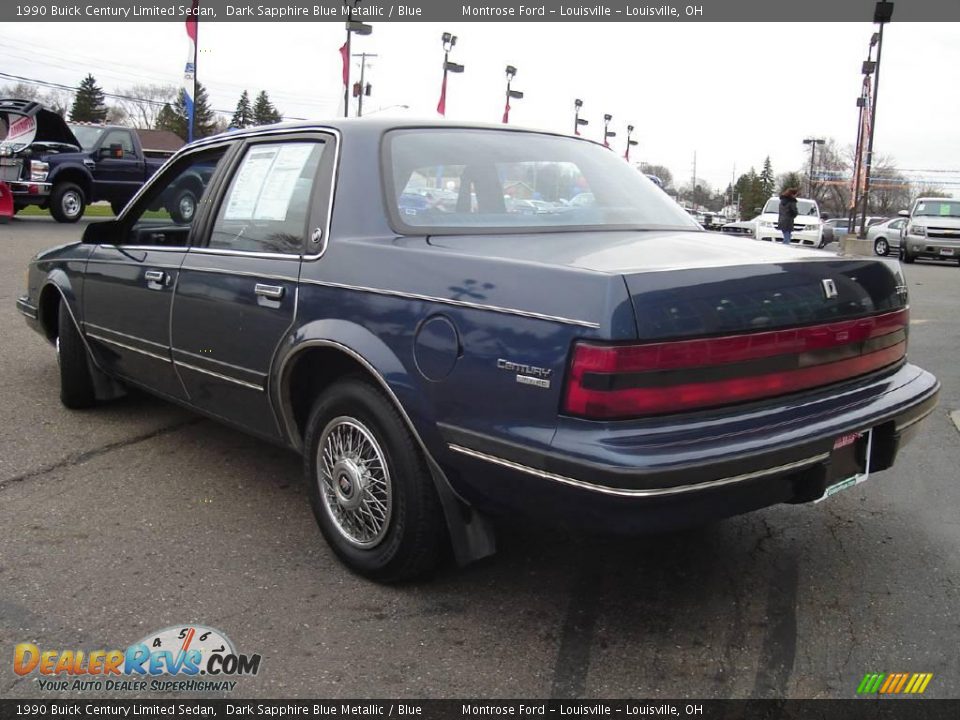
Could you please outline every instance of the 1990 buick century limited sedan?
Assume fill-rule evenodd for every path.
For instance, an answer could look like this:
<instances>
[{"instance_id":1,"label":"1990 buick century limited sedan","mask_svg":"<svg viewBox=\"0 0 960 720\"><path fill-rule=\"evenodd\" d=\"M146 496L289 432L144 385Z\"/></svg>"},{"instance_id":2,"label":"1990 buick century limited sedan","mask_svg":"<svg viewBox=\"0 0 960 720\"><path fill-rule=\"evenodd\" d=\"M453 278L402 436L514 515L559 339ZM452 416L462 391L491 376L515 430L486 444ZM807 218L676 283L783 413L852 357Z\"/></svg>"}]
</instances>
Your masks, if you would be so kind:
<instances>
[{"instance_id":1,"label":"1990 buick century limited sedan","mask_svg":"<svg viewBox=\"0 0 960 720\"><path fill-rule=\"evenodd\" d=\"M704 231L660 189L609 150L584 139L498 127L358 120L262 127L201 140L177 153L115 220L88 225L81 242L40 253L30 264L28 292L17 301L21 313L58 350L63 404L85 408L135 386L302 453L312 507L326 541L351 569L384 582L413 577L433 569L447 546L464 562L494 550L489 516L506 513L620 533L648 532L696 524L772 505L816 501L887 468L936 403L939 385L934 376L907 362L908 298L896 261L833 256L814 250L755 244ZM204 179L191 218L168 214L161 198L185 176Z\"/></svg>"}]
</instances>

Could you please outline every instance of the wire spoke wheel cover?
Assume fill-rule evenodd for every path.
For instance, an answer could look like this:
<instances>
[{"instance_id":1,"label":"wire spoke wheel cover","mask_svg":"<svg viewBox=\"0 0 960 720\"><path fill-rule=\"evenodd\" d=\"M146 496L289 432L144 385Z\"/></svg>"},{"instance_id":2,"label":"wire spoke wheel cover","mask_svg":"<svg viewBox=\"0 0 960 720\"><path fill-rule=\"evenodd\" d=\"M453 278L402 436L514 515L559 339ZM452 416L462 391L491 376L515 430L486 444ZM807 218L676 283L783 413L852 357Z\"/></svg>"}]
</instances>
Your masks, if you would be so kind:
<instances>
[{"instance_id":1,"label":"wire spoke wheel cover","mask_svg":"<svg viewBox=\"0 0 960 720\"><path fill-rule=\"evenodd\" d=\"M393 501L392 484L384 453L376 438L365 425L354 417L340 416L331 420L323 430L317 449L317 480L324 508L338 531L352 546L365 549L376 547L386 536L390 523Z\"/></svg>"}]
</instances>

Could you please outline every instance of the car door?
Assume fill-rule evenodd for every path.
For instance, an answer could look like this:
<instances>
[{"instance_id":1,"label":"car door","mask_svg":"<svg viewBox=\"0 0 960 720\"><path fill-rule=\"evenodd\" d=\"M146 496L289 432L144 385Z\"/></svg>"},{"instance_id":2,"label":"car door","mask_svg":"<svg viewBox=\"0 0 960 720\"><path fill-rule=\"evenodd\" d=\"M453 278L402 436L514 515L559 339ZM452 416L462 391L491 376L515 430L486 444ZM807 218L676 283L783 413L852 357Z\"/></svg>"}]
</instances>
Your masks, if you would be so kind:
<instances>
[{"instance_id":1,"label":"car door","mask_svg":"<svg viewBox=\"0 0 960 720\"><path fill-rule=\"evenodd\" d=\"M131 130L123 129L114 129L106 132L92 161L95 193L96 198L117 199L127 199L133 196L142 183L145 175L144 159L137 152Z\"/></svg>"},{"instance_id":2,"label":"car door","mask_svg":"<svg viewBox=\"0 0 960 720\"><path fill-rule=\"evenodd\" d=\"M301 260L326 217L334 140L326 135L309 133L283 136L269 135L247 141L239 153L202 239L188 252L181 267L172 310L172 349L174 362L194 406L242 426L265 437L278 438L282 435L269 400L269 373L278 345L294 323Z\"/></svg>"},{"instance_id":3,"label":"car door","mask_svg":"<svg viewBox=\"0 0 960 720\"><path fill-rule=\"evenodd\" d=\"M83 329L98 360L107 371L158 393L178 399L186 399L186 393L175 371L170 350L170 313L173 294L198 214L187 222L175 220L169 209L169 189L178 187L184 176L203 170L209 181L216 176L208 171L220 164L226 151L225 147L191 154L174 164L155 181L117 223L114 244L96 244L87 261L82 300Z\"/></svg>"}]
</instances>

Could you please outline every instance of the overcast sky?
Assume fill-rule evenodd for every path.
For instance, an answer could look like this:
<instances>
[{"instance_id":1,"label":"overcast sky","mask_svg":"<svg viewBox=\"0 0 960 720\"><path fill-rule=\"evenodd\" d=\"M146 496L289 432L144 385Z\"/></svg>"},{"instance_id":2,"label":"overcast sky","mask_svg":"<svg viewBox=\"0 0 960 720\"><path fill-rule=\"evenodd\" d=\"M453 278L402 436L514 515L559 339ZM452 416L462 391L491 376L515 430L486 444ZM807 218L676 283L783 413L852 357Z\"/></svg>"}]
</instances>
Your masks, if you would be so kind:
<instances>
[{"instance_id":1,"label":"overcast sky","mask_svg":"<svg viewBox=\"0 0 960 720\"><path fill-rule=\"evenodd\" d=\"M511 123L560 131L571 130L574 97L584 100L583 116L591 122L584 134L599 139L603 113L612 113L616 147L622 151L626 124L633 124L638 145L631 158L668 166L679 185L690 180L696 151L697 176L722 189L736 173L760 167L768 154L777 173L800 168L810 159L803 137L830 137L845 145L855 142L860 70L874 26L870 23L753 24L660 23L375 23L371 37L355 37L353 51L379 54L367 77L375 89L364 110L407 104L414 115L435 116L442 66L441 32L449 30L460 37L451 59L466 65L466 73L450 77L447 118L498 122L503 111L504 67L508 62L519 69L513 86L526 96L512 104ZM960 24L892 23L885 29L875 151L893 157L902 169L923 171L923 177L943 179L943 188L960 195ZM334 114L341 89L339 48L343 41L343 23L210 23L200 25L199 79L208 87L214 108L232 111L241 91L266 89L277 107L287 116L321 118ZM0 71L74 86L89 70L106 91L117 91L136 83L181 83L187 38L182 23L129 23L9 23L0 30Z\"/></svg>"}]
</instances>

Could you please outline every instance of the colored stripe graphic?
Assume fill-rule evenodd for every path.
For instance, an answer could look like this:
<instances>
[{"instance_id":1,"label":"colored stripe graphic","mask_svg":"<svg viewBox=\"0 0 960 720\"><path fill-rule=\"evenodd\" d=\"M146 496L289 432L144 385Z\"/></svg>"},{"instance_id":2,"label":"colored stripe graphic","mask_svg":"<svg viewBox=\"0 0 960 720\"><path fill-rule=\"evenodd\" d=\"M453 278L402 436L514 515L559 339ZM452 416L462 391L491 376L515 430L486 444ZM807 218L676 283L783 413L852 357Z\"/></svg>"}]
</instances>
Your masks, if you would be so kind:
<instances>
[{"instance_id":1,"label":"colored stripe graphic","mask_svg":"<svg viewBox=\"0 0 960 720\"><path fill-rule=\"evenodd\" d=\"M923 694L933 677L933 673L866 673L857 688L857 694Z\"/></svg>"}]
</instances>

